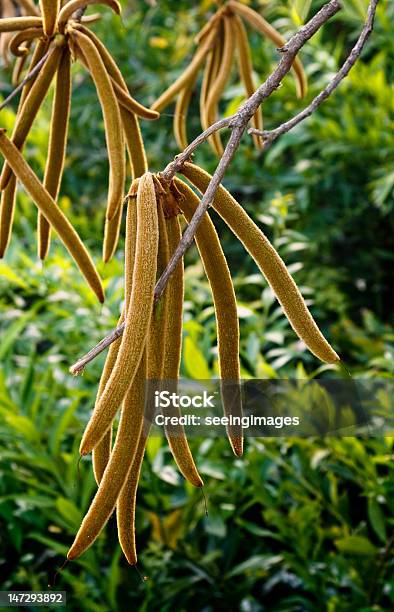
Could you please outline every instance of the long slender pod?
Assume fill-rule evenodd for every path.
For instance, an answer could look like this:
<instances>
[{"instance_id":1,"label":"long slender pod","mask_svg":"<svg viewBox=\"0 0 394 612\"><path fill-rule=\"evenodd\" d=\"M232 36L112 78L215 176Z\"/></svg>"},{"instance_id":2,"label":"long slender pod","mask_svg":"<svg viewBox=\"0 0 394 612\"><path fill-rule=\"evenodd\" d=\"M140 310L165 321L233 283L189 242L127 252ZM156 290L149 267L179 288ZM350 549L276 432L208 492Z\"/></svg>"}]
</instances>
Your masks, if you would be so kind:
<instances>
[{"instance_id":1,"label":"long slender pod","mask_svg":"<svg viewBox=\"0 0 394 612\"><path fill-rule=\"evenodd\" d=\"M142 464L150 429L154 414L153 402L147 402L145 413L145 421L138 444L132 467L124 487L119 496L117 504L117 516L118 536L121 547L130 565L136 563L135 529L134 523L137 488ZM168 308L168 296L166 291L154 308L147 341L147 380L158 381L163 377L164 365L164 359L167 343L168 320L170 314ZM161 200L161 186L155 178L156 188L159 194L158 207L159 247L157 261L157 275L160 276L169 261L169 248L165 222Z\"/></svg>"},{"instance_id":2,"label":"long slender pod","mask_svg":"<svg viewBox=\"0 0 394 612\"><path fill-rule=\"evenodd\" d=\"M33 84L18 114L12 134L11 138L16 147L21 150L30 131L32 125L51 83L60 61L64 41L60 40L53 43L52 50L43 67ZM5 163L0 178L0 190L5 188L11 176L11 169L9 164Z\"/></svg>"},{"instance_id":3,"label":"long slender pod","mask_svg":"<svg viewBox=\"0 0 394 612\"><path fill-rule=\"evenodd\" d=\"M19 0L19 4L22 8L23 10L26 15L31 15L40 16L40 14L39 7L35 5L33 0Z\"/></svg>"},{"instance_id":4,"label":"long slender pod","mask_svg":"<svg viewBox=\"0 0 394 612\"><path fill-rule=\"evenodd\" d=\"M118 326L124 319L124 314L127 310L129 305L131 295L133 278L133 271L135 259L135 252L137 225L137 218L135 198L129 196L128 201L126 224L125 251L125 265L124 276L125 290L123 311L118 323ZM93 468L97 484L100 482L106 466L108 462L111 450L112 430L111 426L102 439L94 448L92 454L92 458ZM109 348L101 378L97 395L97 399L100 398L103 392L115 365L121 341L119 337Z\"/></svg>"},{"instance_id":5,"label":"long slender pod","mask_svg":"<svg viewBox=\"0 0 394 612\"><path fill-rule=\"evenodd\" d=\"M128 88L121 72L112 56L106 47L96 35L92 31L80 24L75 24L75 28L88 36L95 45L111 78L115 93L121 106L136 114L138 116L150 120L155 120L159 118L160 114L144 106L134 99L129 92Z\"/></svg>"},{"instance_id":6,"label":"long slender pod","mask_svg":"<svg viewBox=\"0 0 394 612\"><path fill-rule=\"evenodd\" d=\"M217 327L219 364L220 374L222 383L222 397L225 416L242 416L242 407L239 383L240 379L239 346L239 326L235 294L230 272L219 239L212 221L207 212L197 231L195 237L197 246L211 287L214 303ZM199 197L182 181L176 178L175 185L183 197L180 206L189 223L199 203ZM235 454L241 457L243 450L243 436L241 427L229 426L227 430L230 442Z\"/></svg>"},{"instance_id":7,"label":"long slender pod","mask_svg":"<svg viewBox=\"0 0 394 612\"><path fill-rule=\"evenodd\" d=\"M4 129L0 129L0 150L12 169L18 180L22 183L36 205L46 218L58 234L60 238L77 264L88 283L96 294L101 303L104 301L104 294L100 279L89 254L73 227L65 216L56 205L53 199L43 186L37 177L13 143L7 137Z\"/></svg>"},{"instance_id":8,"label":"long slender pod","mask_svg":"<svg viewBox=\"0 0 394 612\"><path fill-rule=\"evenodd\" d=\"M182 335L182 322L184 291L184 265L182 259L170 278L166 289L169 313L165 356L164 363L163 378L168 386L172 386L171 391L176 393L181 359ZM171 452L180 471L187 480L197 487L203 487L203 482L197 470L182 424L175 426L165 426L165 431ZM170 255L172 255L178 245L181 238L181 230L178 216L170 216L166 222ZM165 416L181 417L179 408L171 406L164 411Z\"/></svg>"},{"instance_id":9,"label":"long slender pod","mask_svg":"<svg viewBox=\"0 0 394 612\"><path fill-rule=\"evenodd\" d=\"M43 18L44 34L50 38L54 35L56 28L57 23L57 19L60 8L60 0L40 0L39 4Z\"/></svg>"},{"instance_id":10,"label":"long slender pod","mask_svg":"<svg viewBox=\"0 0 394 612\"><path fill-rule=\"evenodd\" d=\"M7 32L14 32L34 27L42 27L42 20L40 17L30 16L25 17L18 17L6 18L0 19L0 33Z\"/></svg>"},{"instance_id":11,"label":"long slender pod","mask_svg":"<svg viewBox=\"0 0 394 612\"><path fill-rule=\"evenodd\" d=\"M125 109L121 108L121 113L124 132L128 154L129 155L133 179L140 177L148 170L148 166L146 154L141 132L138 120L136 116Z\"/></svg>"},{"instance_id":12,"label":"long slender pod","mask_svg":"<svg viewBox=\"0 0 394 612\"><path fill-rule=\"evenodd\" d=\"M217 120L218 104L222 93L227 83L230 76L233 63L233 59L235 47L235 43L232 25L232 21L233 17L230 15L226 15L223 20L223 49L219 69L215 79L211 86L207 100L207 116L208 124L211 125ZM223 154L223 148L220 137L217 131L212 136L211 142L214 150L219 157Z\"/></svg>"},{"instance_id":13,"label":"long slender pod","mask_svg":"<svg viewBox=\"0 0 394 612\"><path fill-rule=\"evenodd\" d=\"M182 150L186 148L188 144L186 123L188 110L196 79L196 77L190 80L179 94L176 104L174 116L174 134L179 148Z\"/></svg>"},{"instance_id":14,"label":"long slender pod","mask_svg":"<svg viewBox=\"0 0 394 612\"><path fill-rule=\"evenodd\" d=\"M251 53L246 31L241 18L237 15L235 15L233 21L233 26L235 35L238 54L238 60L241 79L244 85L246 96L248 98L255 92L256 88L253 79L253 69L251 57ZM252 120L253 124L256 129L263 130L263 120L261 106L260 106L254 115ZM263 140L258 135L252 135L257 148L262 149L263 147Z\"/></svg>"},{"instance_id":15,"label":"long slender pod","mask_svg":"<svg viewBox=\"0 0 394 612\"><path fill-rule=\"evenodd\" d=\"M213 205L219 214L242 243L256 262L272 288L294 330L313 354L323 361L330 363L338 361L339 357L323 336L309 311L297 286L281 258L269 241L238 203L224 187L220 186L216 194ZM190 163L185 163L181 173L202 192L206 190L212 177L202 169Z\"/></svg>"},{"instance_id":16,"label":"long slender pod","mask_svg":"<svg viewBox=\"0 0 394 612\"><path fill-rule=\"evenodd\" d=\"M155 187L151 173L146 173L139 179L137 195L137 229L135 263L133 273L133 286L129 305L125 315L125 327L116 363L102 395L96 404L83 436L80 447L80 453L84 455L90 452L101 439L109 428L123 399L135 376L142 354L150 324L154 298L154 290L156 279L158 240L158 223Z\"/></svg>"},{"instance_id":17,"label":"long slender pod","mask_svg":"<svg viewBox=\"0 0 394 612\"><path fill-rule=\"evenodd\" d=\"M219 22L218 29L218 33L214 48L206 65L200 95L200 119L203 130L207 130L210 124L209 119L207 102L209 94L217 76L221 65L223 50L223 24ZM220 150L221 144L221 138L217 131L216 133L209 137L209 142L212 148Z\"/></svg>"},{"instance_id":18,"label":"long slender pod","mask_svg":"<svg viewBox=\"0 0 394 612\"><path fill-rule=\"evenodd\" d=\"M143 423L144 415L146 368L145 350L143 353L135 377L127 393L123 403L116 439L107 465L100 482L98 490L83 520L73 543L67 554L67 559L74 559L82 554L86 549L90 547L102 530L115 508L118 497L125 483L136 453Z\"/></svg>"},{"instance_id":19,"label":"long slender pod","mask_svg":"<svg viewBox=\"0 0 394 612\"><path fill-rule=\"evenodd\" d=\"M125 152L120 111L110 78L99 53L95 45L88 36L77 30L72 29L72 36L86 61L96 87L103 113L110 169L107 212L107 218L111 220L123 200L125 177Z\"/></svg>"},{"instance_id":20,"label":"long slender pod","mask_svg":"<svg viewBox=\"0 0 394 612\"><path fill-rule=\"evenodd\" d=\"M104 4L110 7L113 11L119 15L121 14L121 7L119 3L115 0L69 0L61 9L58 16L58 27L60 32L63 33L66 25L68 21L77 10L83 9L89 5Z\"/></svg>"},{"instance_id":21,"label":"long slender pod","mask_svg":"<svg viewBox=\"0 0 394 612\"><path fill-rule=\"evenodd\" d=\"M8 47L9 51L16 57L23 57L29 53L29 48L28 44L33 40L38 38L42 36L43 32L42 28L30 28L32 29L23 30L14 34L10 40Z\"/></svg>"},{"instance_id":22,"label":"long slender pod","mask_svg":"<svg viewBox=\"0 0 394 612\"><path fill-rule=\"evenodd\" d=\"M16 178L13 174L5 189L1 192L0 207L0 258L3 258L8 246L11 236L14 216L16 189Z\"/></svg>"},{"instance_id":23,"label":"long slender pod","mask_svg":"<svg viewBox=\"0 0 394 612\"><path fill-rule=\"evenodd\" d=\"M228 5L231 8L240 16L244 18L253 28L265 36L266 36L279 48L285 45L286 41L280 33L274 28L258 13L249 7L234 0L229 0ZM307 90L307 80L301 61L296 57L293 62L292 67L296 77L297 96L301 98L305 97Z\"/></svg>"},{"instance_id":24,"label":"long slender pod","mask_svg":"<svg viewBox=\"0 0 394 612\"><path fill-rule=\"evenodd\" d=\"M120 111L125 139L132 169L133 179L142 176L148 169L148 167L145 150L137 117L127 109L120 105ZM95 44L101 56L110 77L127 92L127 86L121 73L115 62L104 45L95 34L88 29L78 24L75 27L90 37Z\"/></svg>"},{"instance_id":25,"label":"long slender pod","mask_svg":"<svg viewBox=\"0 0 394 612\"><path fill-rule=\"evenodd\" d=\"M214 25L199 47L188 67L172 85L155 101L151 108L159 112L165 108L183 88L197 73L205 58L212 46L216 33L216 28Z\"/></svg>"},{"instance_id":26,"label":"long slender pod","mask_svg":"<svg viewBox=\"0 0 394 612\"><path fill-rule=\"evenodd\" d=\"M64 166L70 112L71 92L71 58L69 48L65 47L57 72L55 92L52 109L52 115L47 159L44 177L44 186L55 201L57 202ZM43 215L39 212L38 217L38 254L41 260L44 260L48 254L50 242L50 225Z\"/></svg>"},{"instance_id":27,"label":"long slender pod","mask_svg":"<svg viewBox=\"0 0 394 612\"><path fill-rule=\"evenodd\" d=\"M14 215L17 184L16 177L12 174L5 189L2 190L0 200L0 259L4 256L11 237ZM29 71L32 70L37 63L45 54L48 44L43 41L39 41L36 46L29 67ZM34 78L26 83L22 91L18 106L17 115L18 116L29 93L34 82ZM24 59L24 57L16 59Z\"/></svg>"}]
</instances>

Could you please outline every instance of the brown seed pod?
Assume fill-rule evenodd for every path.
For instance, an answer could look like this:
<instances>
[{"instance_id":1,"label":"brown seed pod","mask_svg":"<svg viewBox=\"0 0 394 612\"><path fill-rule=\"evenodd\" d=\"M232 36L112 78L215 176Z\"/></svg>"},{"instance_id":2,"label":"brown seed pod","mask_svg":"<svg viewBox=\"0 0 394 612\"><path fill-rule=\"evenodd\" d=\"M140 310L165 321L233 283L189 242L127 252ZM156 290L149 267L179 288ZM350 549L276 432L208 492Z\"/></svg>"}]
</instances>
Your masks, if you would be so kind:
<instances>
[{"instance_id":1,"label":"brown seed pod","mask_svg":"<svg viewBox=\"0 0 394 612\"><path fill-rule=\"evenodd\" d=\"M14 216L16 192L16 178L14 174L8 183L7 187L1 192L0 207L0 258L3 258L9 243L11 236Z\"/></svg>"},{"instance_id":2,"label":"brown seed pod","mask_svg":"<svg viewBox=\"0 0 394 612\"><path fill-rule=\"evenodd\" d=\"M72 29L71 34L73 39L82 55L82 61L86 62L96 87L103 113L110 169L110 174L107 211L107 218L111 220L123 200L124 193L125 171L125 152L122 129L121 118L118 103L112 85L111 80L99 53L96 47L89 37L78 30Z\"/></svg>"},{"instance_id":3,"label":"brown seed pod","mask_svg":"<svg viewBox=\"0 0 394 612\"><path fill-rule=\"evenodd\" d=\"M137 229L137 218L136 203L134 198L130 195L128 202L126 224L125 251L125 268L124 272L125 282L125 300L122 314L118 322L118 326L124 321L124 313L128 308L132 291L133 273L135 258L136 235ZM103 472L108 462L111 449L112 427L110 427L102 439L94 448L92 454L93 467L96 481L99 485ZM119 337L110 347L101 377L96 402L100 398L110 377L114 368L119 350L121 340Z\"/></svg>"},{"instance_id":4,"label":"brown seed pod","mask_svg":"<svg viewBox=\"0 0 394 612\"><path fill-rule=\"evenodd\" d=\"M217 120L218 103L230 76L233 63L233 59L235 47L235 42L232 24L233 17L226 15L223 20L223 51L218 72L209 92L206 104L207 108L207 119L210 126ZM217 131L212 136L214 147L218 156L223 155L223 147Z\"/></svg>"},{"instance_id":5,"label":"brown seed pod","mask_svg":"<svg viewBox=\"0 0 394 612\"><path fill-rule=\"evenodd\" d=\"M88 5L99 4L104 4L110 7L116 14L121 15L121 7L119 3L115 0L70 0L63 6L59 13L58 18L58 29L63 34L68 21L77 10L87 7Z\"/></svg>"},{"instance_id":6,"label":"brown seed pod","mask_svg":"<svg viewBox=\"0 0 394 612\"><path fill-rule=\"evenodd\" d=\"M22 183L34 202L55 230L71 255L74 259L88 283L96 294L101 303L104 301L104 295L100 279L91 258L78 235L66 217L59 209L49 194L45 189L13 143L7 137L4 129L0 129L0 151L7 161L18 180Z\"/></svg>"},{"instance_id":7,"label":"brown seed pod","mask_svg":"<svg viewBox=\"0 0 394 612\"><path fill-rule=\"evenodd\" d=\"M217 77L221 64L221 60L223 53L223 23L218 23L218 35L215 44L205 68L200 97L200 119L203 130L207 130L210 124L209 121L207 101L209 93ZM209 142L212 148L215 152L223 149L220 134L221 133L217 132L209 137Z\"/></svg>"},{"instance_id":8,"label":"brown seed pod","mask_svg":"<svg viewBox=\"0 0 394 612\"><path fill-rule=\"evenodd\" d=\"M174 116L174 133L178 147L182 150L186 148L188 144L186 122L188 109L196 80L196 78L190 81L180 93L177 99Z\"/></svg>"},{"instance_id":9,"label":"brown seed pod","mask_svg":"<svg viewBox=\"0 0 394 612\"><path fill-rule=\"evenodd\" d=\"M266 36L279 48L283 47L286 43L286 41L279 32L278 32L258 13L249 7L234 0L229 0L228 5L236 13L241 17L242 17L256 30L265 36ZM307 80L300 60L296 57L293 62L293 68L296 78L297 96L301 98L306 96L307 90Z\"/></svg>"},{"instance_id":10,"label":"brown seed pod","mask_svg":"<svg viewBox=\"0 0 394 612\"><path fill-rule=\"evenodd\" d=\"M126 558L130 564L136 564L135 527L135 508L137 489L143 459L151 425L154 417L153 402L149 402L145 409L145 422L143 426L131 470L117 501L117 520L119 541ZM147 352L147 371L146 376L148 380L160 380L163 376L169 313L167 292L165 292L154 308L150 325L146 348ZM160 201L162 194L162 187L154 176L155 188L159 195L158 212L159 247L157 257L157 275L159 276L165 268L169 259L169 248L163 211Z\"/></svg>"},{"instance_id":11,"label":"brown seed pod","mask_svg":"<svg viewBox=\"0 0 394 612\"><path fill-rule=\"evenodd\" d=\"M16 57L23 57L29 53L29 46L26 45L26 43L30 43L31 41L40 37L43 35L43 28L31 28L29 29L23 30L13 35L9 42L8 48L11 53Z\"/></svg>"},{"instance_id":12,"label":"brown seed pod","mask_svg":"<svg viewBox=\"0 0 394 612\"><path fill-rule=\"evenodd\" d=\"M233 21L233 26L236 42L240 76L245 89L246 97L249 98L257 90L253 79L253 67L251 57L251 53L246 31L242 21L238 15L235 15ZM256 112L252 120L253 126L259 130L263 130L263 122L261 106ZM256 135L252 135L257 148L262 149L264 145L262 138Z\"/></svg>"},{"instance_id":13,"label":"brown seed pod","mask_svg":"<svg viewBox=\"0 0 394 612\"><path fill-rule=\"evenodd\" d=\"M18 114L11 138L16 147L21 150L23 147L32 125L48 90L58 66L62 53L63 41L60 40L59 43L55 42L52 47L49 55L44 65L32 86ZM11 170L8 164L5 162L0 179L0 190L4 190L11 176Z\"/></svg>"},{"instance_id":14,"label":"brown seed pod","mask_svg":"<svg viewBox=\"0 0 394 612\"><path fill-rule=\"evenodd\" d=\"M182 320L184 289L184 277L183 260L181 260L171 277L165 290L167 295L169 315L166 337L166 348L164 359L163 378L172 391L176 393L180 367L182 340ZM195 464L184 430L182 425L165 426L165 431L171 452L180 471L187 480L197 487L202 487L203 483ZM172 255L178 245L181 238L181 231L178 216L171 216L166 221L166 225L170 255ZM164 416L180 417L181 413L179 409L172 406L164 410Z\"/></svg>"},{"instance_id":15,"label":"brown seed pod","mask_svg":"<svg viewBox=\"0 0 394 612\"><path fill-rule=\"evenodd\" d=\"M110 426L123 399L135 376L141 358L151 319L156 278L158 242L158 225L156 195L153 179L151 173L146 173L139 179L137 197L137 227L136 250L133 278L133 287L129 306L125 315L125 327L116 363L102 395L96 404L93 413L87 426L80 445L80 453L84 455L91 451L104 435Z\"/></svg>"},{"instance_id":16,"label":"brown seed pod","mask_svg":"<svg viewBox=\"0 0 394 612\"><path fill-rule=\"evenodd\" d=\"M0 19L0 33L5 32L14 32L31 28L37 28L42 27L42 19L39 17L35 17L27 16L25 17L20 17L6 18Z\"/></svg>"},{"instance_id":17,"label":"brown seed pod","mask_svg":"<svg viewBox=\"0 0 394 612\"><path fill-rule=\"evenodd\" d=\"M67 46L63 52L57 73L55 91L52 109L52 115L49 140L48 152L43 184L56 203L57 201L64 167L69 120L71 97L71 58L69 49ZM38 219L38 254L41 260L44 260L48 254L50 242L50 226L47 220L39 212Z\"/></svg>"},{"instance_id":18,"label":"brown seed pod","mask_svg":"<svg viewBox=\"0 0 394 612\"><path fill-rule=\"evenodd\" d=\"M44 34L50 38L54 35L56 28L57 23L57 19L60 8L60 0L40 0L39 4L43 18Z\"/></svg>"},{"instance_id":19,"label":"brown seed pod","mask_svg":"<svg viewBox=\"0 0 394 612\"><path fill-rule=\"evenodd\" d=\"M133 462L141 432L144 415L146 368L146 362L145 355L143 355L131 386L124 399L116 439L108 463L102 476L98 490L83 520L73 543L67 555L68 560L74 559L82 554L85 550L91 546L102 530L115 508L118 497L126 480Z\"/></svg>"},{"instance_id":20,"label":"brown seed pod","mask_svg":"<svg viewBox=\"0 0 394 612\"><path fill-rule=\"evenodd\" d=\"M213 206L219 214L242 243L256 262L272 288L295 332L303 340L310 351L323 361L330 363L338 361L339 357L323 336L310 313L298 288L283 261L264 234L259 229L244 210L224 187L220 186L216 194ZM182 169L182 174L203 193L206 189L212 177L202 169L187 162Z\"/></svg>"},{"instance_id":21,"label":"brown seed pod","mask_svg":"<svg viewBox=\"0 0 394 612\"><path fill-rule=\"evenodd\" d=\"M233 284L227 262L214 226L207 212L196 233L195 238L202 262L211 287L214 303L217 327L220 376L223 382L222 389L223 406L226 416L242 416L242 405L239 385L240 377L239 348L239 327L236 301ZM180 205L186 219L189 223L199 203L199 199L193 191L180 179L175 179L175 185L183 197ZM241 457L243 450L243 442L242 427L228 427L228 434L231 445L235 454Z\"/></svg>"}]
</instances>

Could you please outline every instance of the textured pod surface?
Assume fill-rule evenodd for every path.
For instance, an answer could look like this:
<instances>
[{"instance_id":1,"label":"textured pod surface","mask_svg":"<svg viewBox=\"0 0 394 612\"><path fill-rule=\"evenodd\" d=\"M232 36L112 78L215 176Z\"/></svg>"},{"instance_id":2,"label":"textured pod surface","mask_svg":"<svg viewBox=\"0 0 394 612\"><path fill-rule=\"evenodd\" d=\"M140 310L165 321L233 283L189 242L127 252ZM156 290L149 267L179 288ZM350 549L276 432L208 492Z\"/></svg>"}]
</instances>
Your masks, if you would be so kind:
<instances>
[{"instance_id":1,"label":"textured pod surface","mask_svg":"<svg viewBox=\"0 0 394 612\"><path fill-rule=\"evenodd\" d=\"M58 25L60 32L64 33L63 32L68 20L70 19L73 13L90 5L100 4L104 4L111 8L113 11L119 15L121 14L121 7L119 3L115 0L69 0L63 7L59 12L58 21Z\"/></svg>"},{"instance_id":2,"label":"textured pod surface","mask_svg":"<svg viewBox=\"0 0 394 612\"><path fill-rule=\"evenodd\" d=\"M98 490L81 524L80 528L66 558L73 559L81 555L96 539L110 517L115 508L118 497L124 485L133 462L141 432L144 414L146 369L146 361L143 355L138 367L136 375L124 399L116 439L108 463L102 476Z\"/></svg>"},{"instance_id":3,"label":"textured pod surface","mask_svg":"<svg viewBox=\"0 0 394 612\"><path fill-rule=\"evenodd\" d=\"M118 104L111 81L102 59L95 45L88 36L73 28L72 35L82 53L82 58L87 64L95 84L100 102L102 107L110 168L107 214L108 220L114 216L123 199L125 178L125 149L124 145L120 112Z\"/></svg>"},{"instance_id":4,"label":"textured pod surface","mask_svg":"<svg viewBox=\"0 0 394 612\"><path fill-rule=\"evenodd\" d=\"M13 172L23 185L39 209L56 231L72 257L73 257L85 278L102 303L104 300L104 295L100 279L89 254L73 227L65 216L56 205L53 199L45 189L13 143L9 140L5 134L5 130L0 130L0 151L7 160Z\"/></svg>"},{"instance_id":5,"label":"textured pod surface","mask_svg":"<svg viewBox=\"0 0 394 612\"><path fill-rule=\"evenodd\" d=\"M220 186L216 194L213 206L230 228L243 244L247 250L254 259L274 291L288 319L296 333L304 342L311 352L323 361L330 363L338 361L339 357L323 336L309 311L299 290L283 261L269 241L244 210L224 187ZM202 192L205 191L212 177L206 172L193 164L186 163L182 171L185 177Z\"/></svg>"},{"instance_id":6,"label":"textured pod surface","mask_svg":"<svg viewBox=\"0 0 394 612\"><path fill-rule=\"evenodd\" d=\"M188 110L196 79L190 81L180 93L177 99L174 116L174 134L179 148L182 150L186 148L188 144L187 135L187 128L186 123Z\"/></svg>"},{"instance_id":7,"label":"textured pod surface","mask_svg":"<svg viewBox=\"0 0 394 612\"><path fill-rule=\"evenodd\" d=\"M246 31L242 21L238 15L235 15L233 21L233 27L236 43L240 75L245 89L246 97L248 98L252 96L256 89L253 78L253 67L251 57L251 53ZM259 130L263 130L263 122L261 105L256 112L252 120L254 127ZM253 139L257 148L262 149L263 147L263 140L258 135L253 135Z\"/></svg>"},{"instance_id":8,"label":"textured pod surface","mask_svg":"<svg viewBox=\"0 0 394 612\"><path fill-rule=\"evenodd\" d=\"M137 232L135 262L133 272L133 284L130 301L125 317L125 327L116 363L102 395L96 405L81 442L80 453L85 454L91 451L104 435L110 426L123 399L135 376L142 354L150 324L153 305L156 278L158 243L158 223L155 187L151 173L147 173L139 180L137 196Z\"/></svg>"},{"instance_id":9,"label":"textured pod surface","mask_svg":"<svg viewBox=\"0 0 394 612\"><path fill-rule=\"evenodd\" d=\"M233 59L235 47L235 42L232 24L233 16L226 16L223 20L223 42L220 56L218 59L218 65L217 72L213 80L209 89L206 105L206 117L208 125L212 125L218 119L218 106L220 98L230 77L233 64ZM210 141L214 150L219 157L223 154L223 147L218 131L211 135Z\"/></svg>"},{"instance_id":10,"label":"textured pod surface","mask_svg":"<svg viewBox=\"0 0 394 612\"><path fill-rule=\"evenodd\" d=\"M60 44L53 47L50 54L26 97L24 102L18 113L11 138L16 147L21 150L24 144L43 101L47 93L55 73L58 67L62 52L62 47ZM11 170L8 164L5 162L0 179L0 190L6 187L11 175Z\"/></svg>"},{"instance_id":11,"label":"textured pod surface","mask_svg":"<svg viewBox=\"0 0 394 612\"><path fill-rule=\"evenodd\" d=\"M71 97L71 60L69 48L65 47L57 72L55 93L53 104L47 160L44 177L44 186L56 202L58 197L64 166L69 121ZM50 225L40 212L38 218L38 256L43 260L48 254L50 239Z\"/></svg>"},{"instance_id":12,"label":"textured pod surface","mask_svg":"<svg viewBox=\"0 0 394 612\"><path fill-rule=\"evenodd\" d=\"M60 7L60 0L40 0L39 4L43 18L44 34L49 37L52 37L55 32L56 27L57 23L57 19Z\"/></svg>"},{"instance_id":13,"label":"textured pod surface","mask_svg":"<svg viewBox=\"0 0 394 612\"><path fill-rule=\"evenodd\" d=\"M221 380L223 380L222 393L223 405L226 416L242 416L242 408L240 390L238 385L240 378L239 345L239 326L235 293L229 269L215 228L207 212L196 233L195 239L207 277L211 287L214 304L217 327L219 363ZM175 183L177 188L183 197L180 205L187 221L190 222L199 203L198 197L185 183L176 178ZM242 455L243 449L243 442L242 427L229 427L227 431L234 453L238 456Z\"/></svg>"},{"instance_id":14,"label":"textured pod surface","mask_svg":"<svg viewBox=\"0 0 394 612\"><path fill-rule=\"evenodd\" d=\"M165 290L167 294L169 315L168 320L166 344L166 349L164 359L163 379L166 381L166 385L171 386L171 392L177 392L177 381L179 376L182 342L182 324L184 289L184 277L183 260L181 260L171 277ZM203 487L203 481L198 472L182 425L166 426L165 431L171 452L178 467L183 476L192 484L197 487ZM166 223L170 255L172 255L178 245L181 238L181 231L178 216L167 219ZM165 416L174 416L179 418L181 414L179 408L171 406L163 411Z\"/></svg>"},{"instance_id":15,"label":"textured pod surface","mask_svg":"<svg viewBox=\"0 0 394 612\"><path fill-rule=\"evenodd\" d=\"M137 560L135 537L135 513L137 489L144 455L151 425L154 415L154 408L147 404L145 414L145 422L142 429L131 470L117 502L117 514L118 536L123 553L130 564L135 564ZM167 342L166 334L168 327L168 299L166 292L154 307L146 346L147 358L147 370L146 375L148 380L159 380L163 377L164 365L164 358ZM157 276L159 276L165 268L169 259L169 247L162 207L159 202L157 213L158 217L159 241L159 247L157 257ZM160 186L155 179L156 189L161 190Z\"/></svg>"},{"instance_id":16,"label":"textured pod surface","mask_svg":"<svg viewBox=\"0 0 394 612\"><path fill-rule=\"evenodd\" d=\"M28 16L29 17L22 17L4 18L0 19L0 33L5 32L11 32L18 31L34 27L38 28L42 26L42 18L33 16L32 17Z\"/></svg>"},{"instance_id":17,"label":"textured pod surface","mask_svg":"<svg viewBox=\"0 0 394 612\"><path fill-rule=\"evenodd\" d=\"M6 188L1 192L0 207L0 258L3 258L8 246L11 237L14 215L16 195L16 178L13 174Z\"/></svg>"},{"instance_id":18,"label":"textured pod surface","mask_svg":"<svg viewBox=\"0 0 394 612\"><path fill-rule=\"evenodd\" d=\"M128 198L126 225L125 250L125 268L124 272L125 280L125 291L123 312L118 322L118 326L124 321L124 313L128 308L131 296L133 277L133 272L135 257L136 236L137 226L136 203L134 198ZM94 448L92 454L92 458L94 473L97 484L100 482L110 456L112 435L112 427L110 427L102 439ZM121 342L121 338L119 338L110 345L101 378L97 395L96 402L100 398L111 375L115 365Z\"/></svg>"}]
</instances>

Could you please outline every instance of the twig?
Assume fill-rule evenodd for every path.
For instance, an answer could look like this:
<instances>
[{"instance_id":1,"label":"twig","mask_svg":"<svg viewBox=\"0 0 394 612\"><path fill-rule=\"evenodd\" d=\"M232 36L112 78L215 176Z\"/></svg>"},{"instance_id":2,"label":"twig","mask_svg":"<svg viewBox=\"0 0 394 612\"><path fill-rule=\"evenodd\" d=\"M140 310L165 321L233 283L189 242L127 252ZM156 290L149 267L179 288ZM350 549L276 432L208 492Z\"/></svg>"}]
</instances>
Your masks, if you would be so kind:
<instances>
[{"instance_id":1,"label":"twig","mask_svg":"<svg viewBox=\"0 0 394 612\"><path fill-rule=\"evenodd\" d=\"M364 26L356 43L343 65L323 91L319 93L305 109L292 118L275 129L269 131L252 128L248 129L249 134L257 135L262 137L265 145L269 145L280 136L294 128L298 124L311 115L331 94L339 85L343 79L347 76L361 54L364 47L373 29L375 15L379 0L371 0L368 8L367 17Z\"/></svg>"},{"instance_id":2,"label":"twig","mask_svg":"<svg viewBox=\"0 0 394 612\"><path fill-rule=\"evenodd\" d=\"M23 80L0 105L0 111L12 101L29 81L35 77L40 71L43 66L53 51L55 47L51 47L37 63L34 67L26 76Z\"/></svg>"},{"instance_id":3,"label":"twig","mask_svg":"<svg viewBox=\"0 0 394 612\"><path fill-rule=\"evenodd\" d=\"M285 46L280 49L282 57L276 68L261 86L257 90L240 108L235 114L217 122L202 133L180 154L167 166L161 174L162 179L171 180L200 144L207 140L210 135L220 129L231 128L231 134L223 155L213 175L212 179L167 267L160 278L155 289L155 301L160 298L171 275L179 261L191 244L197 229L207 209L212 205L215 194L232 159L249 121L263 101L273 93L279 86L284 77L290 69L296 55L303 45L334 15L341 9L340 0L329 0L312 19L295 34ZM88 363L96 357L123 333L125 324L123 323L104 338L82 358L70 368L70 372L75 375L80 374ZM379 0L371 0L371 4L375 4Z\"/></svg>"}]
</instances>

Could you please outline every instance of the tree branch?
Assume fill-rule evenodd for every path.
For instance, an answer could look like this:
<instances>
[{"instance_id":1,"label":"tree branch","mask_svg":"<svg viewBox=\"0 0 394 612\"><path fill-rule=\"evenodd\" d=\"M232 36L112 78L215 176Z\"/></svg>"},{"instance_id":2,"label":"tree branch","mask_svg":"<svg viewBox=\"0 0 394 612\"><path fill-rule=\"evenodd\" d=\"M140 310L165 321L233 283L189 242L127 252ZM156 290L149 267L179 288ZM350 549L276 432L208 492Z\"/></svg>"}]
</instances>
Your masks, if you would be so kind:
<instances>
[{"instance_id":1,"label":"tree branch","mask_svg":"<svg viewBox=\"0 0 394 612\"><path fill-rule=\"evenodd\" d=\"M211 134L223 128L231 128L231 133L223 155L214 173L211 181L179 243L167 267L160 278L155 289L155 300L159 299L163 292L171 275L179 261L193 241L196 231L207 209L212 205L215 194L236 151L249 121L263 101L271 95L279 86L284 77L289 71L296 55L303 46L327 21L341 9L340 0L330 0L327 4L280 49L282 57L276 68L266 80L246 102L232 116L218 121L202 133L161 172L161 177L166 180L171 180L177 172L181 170L184 163L189 160L197 147L209 138ZM96 357L123 333L125 324L123 323L110 333L83 357L70 368L70 372L75 375L80 374L88 363ZM371 5L374 14L378 0L371 0L368 16L371 11Z\"/></svg>"},{"instance_id":2,"label":"tree branch","mask_svg":"<svg viewBox=\"0 0 394 612\"><path fill-rule=\"evenodd\" d=\"M347 76L361 54L364 47L373 29L375 15L379 0L371 0L368 9L366 21L358 39L340 70L336 74L324 90L320 92L306 108L295 116L275 129L269 131L252 128L248 130L248 134L255 134L262 137L265 145L269 145L280 136L289 131L313 113L331 94L339 85L343 79Z\"/></svg>"}]
</instances>

